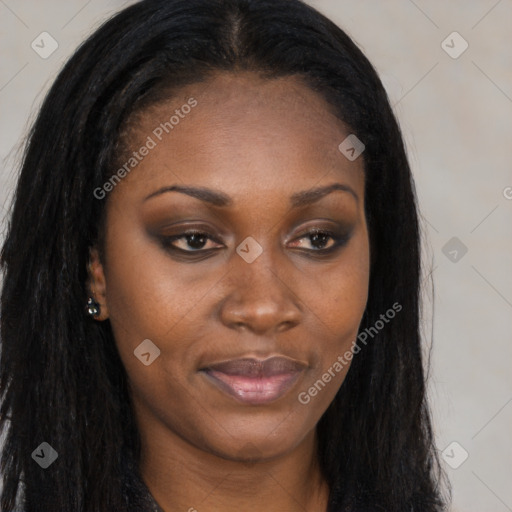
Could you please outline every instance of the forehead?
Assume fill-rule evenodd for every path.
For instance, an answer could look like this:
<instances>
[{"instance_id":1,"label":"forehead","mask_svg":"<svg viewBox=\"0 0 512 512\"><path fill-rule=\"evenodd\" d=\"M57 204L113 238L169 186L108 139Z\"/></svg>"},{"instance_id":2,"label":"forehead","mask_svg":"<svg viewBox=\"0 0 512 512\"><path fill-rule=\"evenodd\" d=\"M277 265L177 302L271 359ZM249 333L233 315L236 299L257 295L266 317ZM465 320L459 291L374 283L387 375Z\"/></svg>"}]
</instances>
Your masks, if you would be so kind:
<instances>
[{"instance_id":1,"label":"forehead","mask_svg":"<svg viewBox=\"0 0 512 512\"><path fill-rule=\"evenodd\" d=\"M167 185L171 182L192 183L221 188L231 195L248 186L271 190L284 184L297 190L310 187L327 175L343 178L355 188L360 187L363 167L362 157L351 163L337 148L350 132L322 97L311 89L298 77L287 77L265 80L252 72L238 73L219 73L206 81L183 87L168 100L152 106L131 119L128 137L129 155L144 145L153 146L123 181L134 185L140 193L149 192L157 186Z\"/></svg>"}]
</instances>

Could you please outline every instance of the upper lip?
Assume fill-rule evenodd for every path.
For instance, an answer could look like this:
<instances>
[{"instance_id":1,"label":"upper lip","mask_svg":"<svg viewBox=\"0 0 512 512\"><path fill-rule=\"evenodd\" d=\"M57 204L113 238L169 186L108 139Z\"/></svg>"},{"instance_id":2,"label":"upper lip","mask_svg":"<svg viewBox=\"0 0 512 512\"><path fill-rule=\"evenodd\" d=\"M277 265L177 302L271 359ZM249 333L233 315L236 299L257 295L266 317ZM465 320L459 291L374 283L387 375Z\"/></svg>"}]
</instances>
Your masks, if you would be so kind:
<instances>
[{"instance_id":1,"label":"upper lip","mask_svg":"<svg viewBox=\"0 0 512 512\"><path fill-rule=\"evenodd\" d=\"M228 360L206 366L202 370L211 370L220 372L229 375L238 375L248 377L254 377L265 378L277 375L288 374L298 372L305 369L306 365L296 360L281 356L274 356L263 360L249 357L237 359Z\"/></svg>"}]
</instances>

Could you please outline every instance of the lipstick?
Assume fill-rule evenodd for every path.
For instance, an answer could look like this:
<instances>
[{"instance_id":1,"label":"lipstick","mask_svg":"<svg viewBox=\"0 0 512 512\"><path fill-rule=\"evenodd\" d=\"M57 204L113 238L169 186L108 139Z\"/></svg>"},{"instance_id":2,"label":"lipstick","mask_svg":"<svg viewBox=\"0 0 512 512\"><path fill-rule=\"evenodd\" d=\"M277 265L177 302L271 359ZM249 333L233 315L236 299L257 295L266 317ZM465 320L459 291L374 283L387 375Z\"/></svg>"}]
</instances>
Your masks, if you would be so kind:
<instances>
[{"instance_id":1,"label":"lipstick","mask_svg":"<svg viewBox=\"0 0 512 512\"><path fill-rule=\"evenodd\" d=\"M285 357L278 356L263 360L248 358L230 360L208 366L201 370L209 381L219 389L241 402L256 405L270 403L282 397L295 383L305 368L303 364Z\"/></svg>"}]
</instances>

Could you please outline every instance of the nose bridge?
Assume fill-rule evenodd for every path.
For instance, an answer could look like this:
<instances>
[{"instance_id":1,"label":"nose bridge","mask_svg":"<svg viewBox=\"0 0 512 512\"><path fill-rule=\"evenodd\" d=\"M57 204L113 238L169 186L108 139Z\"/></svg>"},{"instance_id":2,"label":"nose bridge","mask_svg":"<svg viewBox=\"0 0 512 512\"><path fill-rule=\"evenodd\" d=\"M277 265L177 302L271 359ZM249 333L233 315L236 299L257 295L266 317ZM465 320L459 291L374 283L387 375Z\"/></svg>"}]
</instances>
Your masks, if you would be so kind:
<instances>
[{"instance_id":1,"label":"nose bridge","mask_svg":"<svg viewBox=\"0 0 512 512\"><path fill-rule=\"evenodd\" d=\"M244 328L260 334L287 329L299 324L301 311L298 303L289 283L282 276L282 261L276 253L268 249L264 249L252 262L241 253L233 254L232 267L229 273L229 290L222 306L221 317L224 324L232 328ZM239 249L247 249L247 254L256 249L249 240L247 246L242 243Z\"/></svg>"}]
</instances>

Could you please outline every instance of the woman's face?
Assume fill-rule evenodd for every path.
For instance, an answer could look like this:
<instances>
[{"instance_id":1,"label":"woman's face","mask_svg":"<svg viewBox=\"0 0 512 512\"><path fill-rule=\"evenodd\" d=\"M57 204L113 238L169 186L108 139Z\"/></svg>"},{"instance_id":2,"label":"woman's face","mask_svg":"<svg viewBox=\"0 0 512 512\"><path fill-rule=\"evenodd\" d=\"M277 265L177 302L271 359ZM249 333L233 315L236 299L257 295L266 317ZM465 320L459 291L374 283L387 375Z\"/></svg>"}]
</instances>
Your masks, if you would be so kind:
<instances>
[{"instance_id":1,"label":"woman's face","mask_svg":"<svg viewBox=\"0 0 512 512\"><path fill-rule=\"evenodd\" d=\"M230 459L271 458L294 449L311 434L345 378L349 364L339 362L355 340L367 300L369 273L369 243L364 211L364 179L362 156L351 162L337 148L350 132L332 115L323 99L294 78L265 81L252 74L218 74L213 80L183 88L173 99L150 108L133 121L125 170L130 169L108 196L104 261L93 251L92 287L102 305L102 320L108 316L131 386L137 419L144 438L179 439L201 450Z\"/></svg>"}]
</instances>

